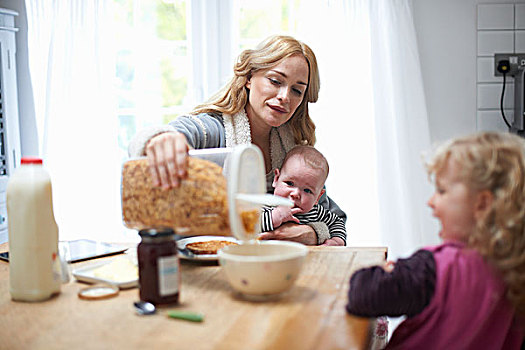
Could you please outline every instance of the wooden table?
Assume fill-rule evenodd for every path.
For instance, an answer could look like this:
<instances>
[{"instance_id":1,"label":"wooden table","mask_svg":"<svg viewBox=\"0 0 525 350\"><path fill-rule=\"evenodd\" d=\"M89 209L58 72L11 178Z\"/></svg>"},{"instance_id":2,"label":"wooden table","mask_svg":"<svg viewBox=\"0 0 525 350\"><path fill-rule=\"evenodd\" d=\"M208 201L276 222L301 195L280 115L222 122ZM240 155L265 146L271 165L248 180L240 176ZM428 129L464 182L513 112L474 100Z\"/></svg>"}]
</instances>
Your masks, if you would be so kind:
<instances>
[{"instance_id":1,"label":"wooden table","mask_svg":"<svg viewBox=\"0 0 525 350\"><path fill-rule=\"evenodd\" d=\"M242 299L233 292L217 263L203 263L181 260L182 280L180 305L164 309L152 316L139 316L135 314L132 303L138 299L138 289L122 290L118 296L110 299L91 301L79 299L76 293L87 285L74 281L62 286L61 294L47 301L35 303L12 302L9 292L8 263L0 261L0 349L228 349L361 349L367 347L370 320L349 316L345 311L349 277L357 268L383 262L386 256L386 248L315 247L311 247L301 274L292 290L277 300L262 302L251 302ZM204 322L196 323L168 318L164 313L171 309L176 309L200 312L206 316ZM91 262L73 264L73 268L86 264ZM0 252L8 249L4 243L0 248Z\"/></svg>"}]
</instances>

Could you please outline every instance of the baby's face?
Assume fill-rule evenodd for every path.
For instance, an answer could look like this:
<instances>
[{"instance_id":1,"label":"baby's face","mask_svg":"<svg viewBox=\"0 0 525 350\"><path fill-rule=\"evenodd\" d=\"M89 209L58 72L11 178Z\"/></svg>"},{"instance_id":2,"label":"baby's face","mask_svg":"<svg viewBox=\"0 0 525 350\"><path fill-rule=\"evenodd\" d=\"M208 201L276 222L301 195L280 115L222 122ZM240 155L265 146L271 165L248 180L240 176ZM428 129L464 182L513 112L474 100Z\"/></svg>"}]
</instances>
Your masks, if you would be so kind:
<instances>
[{"instance_id":1,"label":"baby's face","mask_svg":"<svg viewBox=\"0 0 525 350\"><path fill-rule=\"evenodd\" d=\"M274 194L280 196L291 199L294 203L294 207L302 209L300 213L305 213L311 210L324 192L323 188L324 184L324 172L320 169L313 168L304 162L301 156L293 156L286 162L280 171L276 169L273 185L274 189Z\"/></svg>"}]
</instances>

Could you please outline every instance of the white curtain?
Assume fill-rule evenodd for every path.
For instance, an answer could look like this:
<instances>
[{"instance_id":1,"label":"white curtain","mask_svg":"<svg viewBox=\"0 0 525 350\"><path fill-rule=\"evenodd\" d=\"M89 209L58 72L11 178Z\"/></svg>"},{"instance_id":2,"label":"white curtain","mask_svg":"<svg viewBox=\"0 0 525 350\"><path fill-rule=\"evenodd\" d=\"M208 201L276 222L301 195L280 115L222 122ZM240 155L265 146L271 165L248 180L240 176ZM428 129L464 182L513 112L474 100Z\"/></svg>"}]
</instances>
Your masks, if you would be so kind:
<instances>
[{"instance_id":1,"label":"white curtain","mask_svg":"<svg viewBox=\"0 0 525 350\"><path fill-rule=\"evenodd\" d=\"M371 42L376 130L378 153L378 185L380 196L379 202L382 228L381 233L382 241L388 244L392 257L405 256L418 247L438 242L438 234L437 221L431 217L431 211L425 204L432 193L433 188L427 177L423 162L423 154L430 149L430 140L428 121L418 49L411 9L408 0L376 0L370 2Z\"/></svg>"},{"instance_id":2,"label":"white curtain","mask_svg":"<svg viewBox=\"0 0 525 350\"><path fill-rule=\"evenodd\" d=\"M389 247L389 260L410 254L417 248L437 241L437 228L425 203L432 190L422 164L422 153L430 148L430 141L422 79L413 21L408 0L327 0L323 1L303 1L301 17L304 24L297 36L312 46L319 60L321 79L320 99L311 109L317 128L318 148L326 154L332 170L327 180L327 192L348 214L347 228L349 245L385 245Z\"/></svg>"},{"instance_id":3,"label":"white curtain","mask_svg":"<svg viewBox=\"0 0 525 350\"><path fill-rule=\"evenodd\" d=\"M374 113L370 58L370 35L366 1L302 1L297 37L312 47L318 59L321 81L319 101L310 107L310 113L317 127L316 131L317 141L316 145L327 158L331 169L326 185L328 194L347 214L348 245L379 245L379 229L375 158L376 152L374 126Z\"/></svg>"},{"instance_id":4,"label":"white curtain","mask_svg":"<svg viewBox=\"0 0 525 350\"><path fill-rule=\"evenodd\" d=\"M114 77L114 64L111 40L112 32L107 26L110 22L109 1L103 0L86 1L82 0L56 1L39 0L26 0L28 35L29 66L34 99L40 154L52 178L54 207L60 241L81 238L93 238L111 241L119 239L123 231L121 220L119 196L120 166L118 156L118 128L112 89Z\"/></svg>"}]
</instances>

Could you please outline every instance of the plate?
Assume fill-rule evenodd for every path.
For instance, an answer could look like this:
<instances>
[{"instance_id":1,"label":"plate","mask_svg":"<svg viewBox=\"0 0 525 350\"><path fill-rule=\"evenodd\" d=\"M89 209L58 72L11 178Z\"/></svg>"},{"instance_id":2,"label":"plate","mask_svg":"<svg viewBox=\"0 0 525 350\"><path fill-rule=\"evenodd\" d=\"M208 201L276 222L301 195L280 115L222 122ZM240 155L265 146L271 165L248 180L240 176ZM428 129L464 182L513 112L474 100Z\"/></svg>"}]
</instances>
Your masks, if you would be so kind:
<instances>
[{"instance_id":1,"label":"plate","mask_svg":"<svg viewBox=\"0 0 525 350\"><path fill-rule=\"evenodd\" d=\"M187 244L195 242L202 242L218 240L224 240L239 243L238 239L228 236L195 236L181 239L177 241L177 245L179 250L179 256L184 259L193 260L211 261L219 259L218 258L217 254L194 254L186 248Z\"/></svg>"},{"instance_id":2,"label":"plate","mask_svg":"<svg viewBox=\"0 0 525 350\"><path fill-rule=\"evenodd\" d=\"M90 283L103 283L117 286L122 289L132 288L138 286L138 268L135 276L131 277L118 278L110 277L110 275L117 275L120 273L127 275L134 274L134 271L130 271L129 267L133 268L133 265L136 269L136 264L126 257L120 257L110 261L106 261L99 263L94 263L88 266L81 267L72 271L72 275L79 281Z\"/></svg>"}]
</instances>

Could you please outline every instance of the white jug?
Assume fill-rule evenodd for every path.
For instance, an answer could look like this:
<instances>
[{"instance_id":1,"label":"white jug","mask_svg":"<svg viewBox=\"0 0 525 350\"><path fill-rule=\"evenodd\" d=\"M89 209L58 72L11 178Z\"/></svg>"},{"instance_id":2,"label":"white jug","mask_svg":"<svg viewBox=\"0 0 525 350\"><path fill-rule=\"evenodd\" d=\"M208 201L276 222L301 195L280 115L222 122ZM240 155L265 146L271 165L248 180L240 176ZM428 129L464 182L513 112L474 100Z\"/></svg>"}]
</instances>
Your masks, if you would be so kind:
<instances>
[{"instance_id":1,"label":"white jug","mask_svg":"<svg viewBox=\"0 0 525 350\"><path fill-rule=\"evenodd\" d=\"M51 180L49 175L42 165L42 159L31 157L22 157L21 166L10 176L7 186L7 213L8 217L10 294L13 300L22 301L40 301L48 299L53 295L60 292L61 280L60 260L58 254L58 228L54 218L53 210Z\"/></svg>"}]
</instances>

